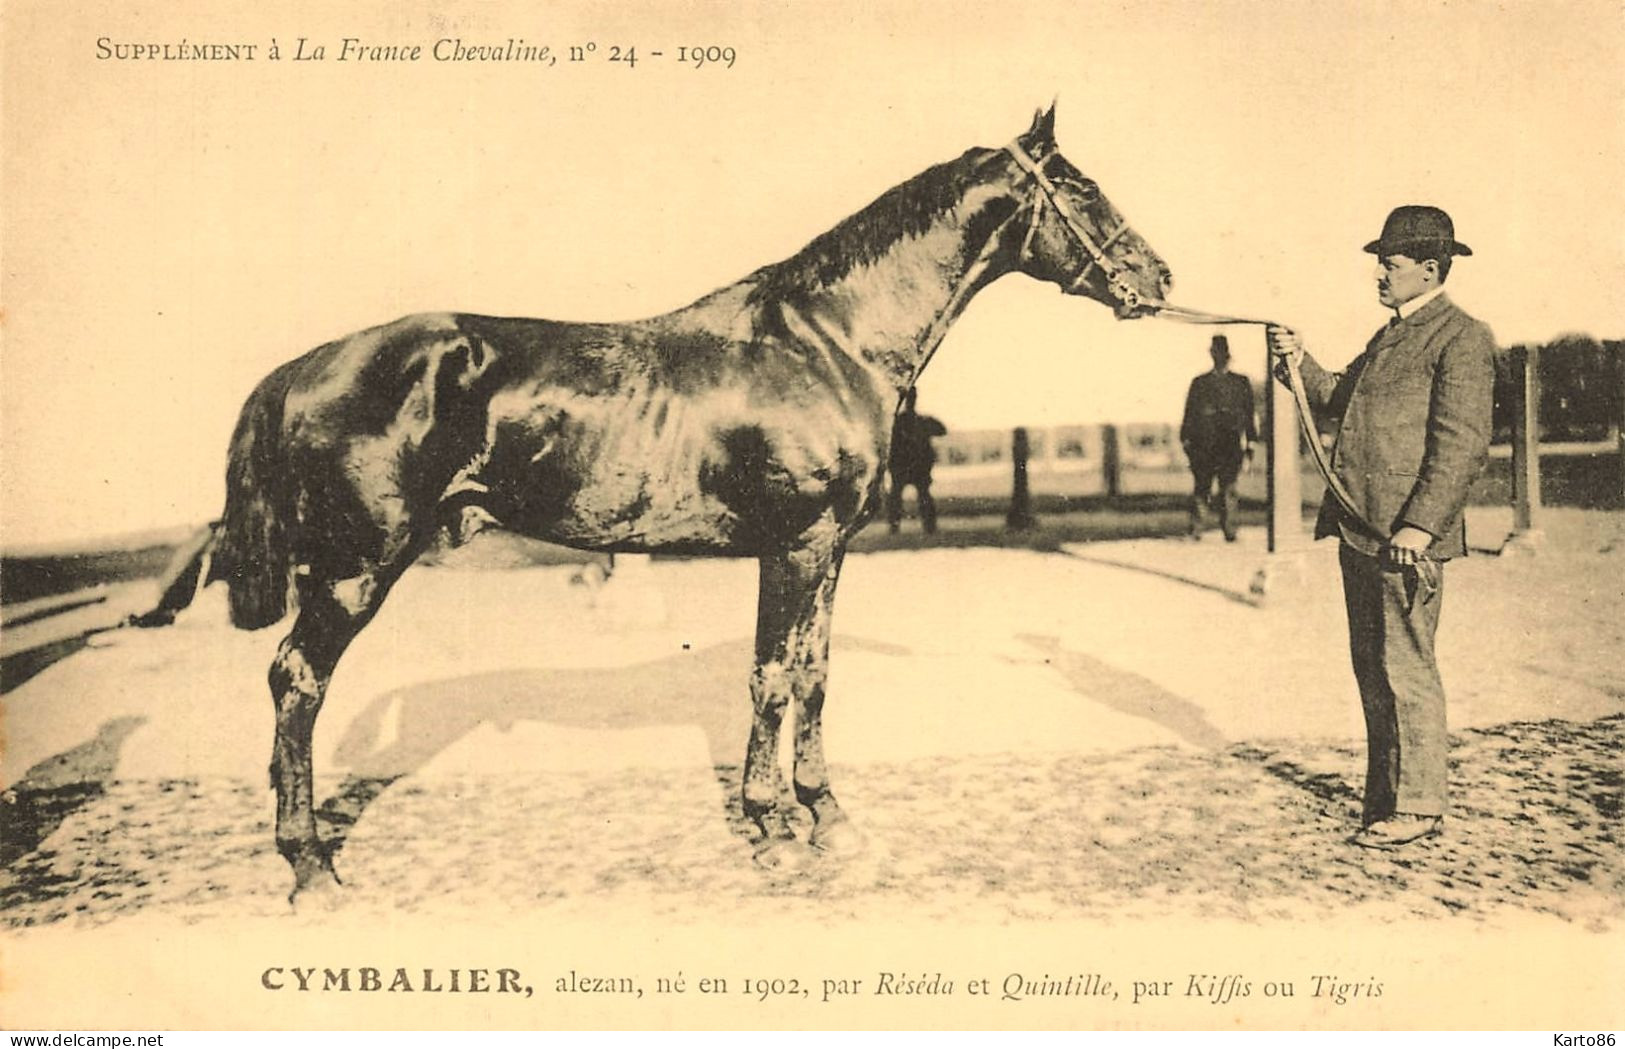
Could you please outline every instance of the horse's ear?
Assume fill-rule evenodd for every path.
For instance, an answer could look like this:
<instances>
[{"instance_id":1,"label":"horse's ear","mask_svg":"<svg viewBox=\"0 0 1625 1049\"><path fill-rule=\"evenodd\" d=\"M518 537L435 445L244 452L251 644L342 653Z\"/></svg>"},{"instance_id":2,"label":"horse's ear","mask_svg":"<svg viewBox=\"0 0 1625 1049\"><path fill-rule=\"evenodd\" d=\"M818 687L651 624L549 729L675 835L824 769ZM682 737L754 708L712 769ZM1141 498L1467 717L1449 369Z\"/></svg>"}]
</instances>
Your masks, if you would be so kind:
<instances>
[{"instance_id":1,"label":"horse's ear","mask_svg":"<svg viewBox=\"0 0 1625 1049\"><path fill-rule=\"evenodd\" d=\"M1036 154L1046 152L1054 146L1054 126L1055 106L1053 102L1048 109L1035 111L1032 125L1022 137L1022 141L1029 151Z\"/></svg>"}]
</instances>

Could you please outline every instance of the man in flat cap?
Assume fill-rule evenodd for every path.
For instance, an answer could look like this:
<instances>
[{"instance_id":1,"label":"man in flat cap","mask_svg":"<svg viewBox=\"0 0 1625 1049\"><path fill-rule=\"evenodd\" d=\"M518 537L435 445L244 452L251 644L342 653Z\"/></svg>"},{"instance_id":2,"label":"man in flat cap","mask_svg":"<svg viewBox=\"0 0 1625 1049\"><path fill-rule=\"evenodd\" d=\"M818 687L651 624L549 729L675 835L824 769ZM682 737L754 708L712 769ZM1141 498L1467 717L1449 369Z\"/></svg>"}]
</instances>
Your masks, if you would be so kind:
<instances>
[{"instance_id":1,"label":"man in flat cap","mask_svg":"<svg viewBox=\"0 0 1625 1049\"><path fill-rule=\"evenodd\" d=\"M1341 374L1329 373L1304 352L1299 336L1289 328L1272 327L1268 338L1284 378L1288 361L1298 363L1311 405L1341 419L1330 462L1357 514L1351 514L1330 491L1321 508L1315 537L1338 536L1351 654L1366 719L1368 754L1362 830L1351 840L1366 848L1397 849L1440 833L1446 808L1447 732L1444 694L1435 658L1434 641L1442 602L1443 562L1466 553L1463 512L1471 483L1487 457L1491 425L1494 339L1488 327L1459 309L1443 291L1454 257L1472 254L1455 236L1450 216L1434 206L1406 205L1390 213L1379 238L1363 249L1377 256L1377 297L1394 315Z\"/></svg>"},{"instance_id":2,"label":"man in flat cap","mask_svg":"<svg viewBox=\"0 0 1625 1049\"><path fill-rule=\"evenodd\" d=\"M1257 433L1251 384L1245 376L1229 371L1230 352L1226 335L1214 335L1209 348L1214 367L1193 379L1188 390L1179 437L1195 481L1190 508L1190 537L1200 540L1205 526L1204 513L1214 482L1218 482L1218 504L1221 528L1227 541L1237 539L1237 480L1244 460L1250 458Z\"/></svg>"}]
</instances>

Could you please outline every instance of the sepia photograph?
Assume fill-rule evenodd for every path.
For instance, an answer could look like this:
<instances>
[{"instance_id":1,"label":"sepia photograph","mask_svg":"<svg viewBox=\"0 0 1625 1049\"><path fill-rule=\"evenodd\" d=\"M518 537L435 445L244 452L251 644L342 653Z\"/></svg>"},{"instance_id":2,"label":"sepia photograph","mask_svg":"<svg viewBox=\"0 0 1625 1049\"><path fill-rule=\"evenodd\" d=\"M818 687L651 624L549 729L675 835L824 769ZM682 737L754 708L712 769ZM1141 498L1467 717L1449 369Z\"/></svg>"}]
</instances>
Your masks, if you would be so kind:
<instances>
[{"instance_id":1,"label":"sepia photograph","mask_svg":"<svg viewBox=\"0 0 1625 1049\"><path fill-rule=\"evenodd\" d=\"M1625 845L1625 219L1616 180L1625 163L1625 21L1615 0L1525 4L1327 0L667 2L10 3L0 13L0 1023L16 1032L685 1030L1522 1031L1577 1040L1625 1027Z\"/></svg>"}]
</instances>

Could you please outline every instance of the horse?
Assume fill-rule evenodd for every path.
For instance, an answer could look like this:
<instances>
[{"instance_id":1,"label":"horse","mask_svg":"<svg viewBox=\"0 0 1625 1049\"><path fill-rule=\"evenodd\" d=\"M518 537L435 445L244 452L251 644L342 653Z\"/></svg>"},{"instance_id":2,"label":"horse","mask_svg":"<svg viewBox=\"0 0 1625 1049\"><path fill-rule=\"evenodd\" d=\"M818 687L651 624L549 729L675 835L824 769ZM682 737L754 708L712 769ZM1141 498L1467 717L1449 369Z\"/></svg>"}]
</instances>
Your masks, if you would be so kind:
<instances>
[{"instance_id":1,"label":"horse","mask_svg":"<svg viewBox=\"0 0 1625 1049\"><path fill-rule=\"evenodd\" d=\"M205 544L206 582L225 581L232 624L253 631L297 613L269 668L276 729L269 776L276 795L275 843L295 875L291 898L339 881L313 813L312 731L336 665L406 569L438 539L456 545L486 525L588 551L755 557L760 562L754 664L748 683L754 714L743 765L742 808L752 825L755 860L769 868L862 841L831 792L821 727L834 596L847 544L878 508L895 415L953 323L978 291L1013 271L1110 306L1120 320L1154 313L1171 285L1170 269L1055 144L1053 105L1005 148L973 148L898 185L788 257L668 314L625 323L585 323L448 313L412 315L326 343L273 370L248 397L229 444L224 513ZM814 820L806 847L793 837L778 754L781 723L794 710L793 796Z\"/></svg>"}]
</instances>

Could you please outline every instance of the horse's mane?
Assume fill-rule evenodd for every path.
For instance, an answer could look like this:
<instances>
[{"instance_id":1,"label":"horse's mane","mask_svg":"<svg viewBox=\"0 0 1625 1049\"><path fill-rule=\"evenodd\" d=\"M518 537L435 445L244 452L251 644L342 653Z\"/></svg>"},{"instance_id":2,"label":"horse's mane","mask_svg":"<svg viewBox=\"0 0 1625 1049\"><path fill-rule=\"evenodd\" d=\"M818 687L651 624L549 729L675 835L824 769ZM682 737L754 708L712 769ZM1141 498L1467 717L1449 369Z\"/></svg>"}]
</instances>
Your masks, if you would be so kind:
<instances>
[{"instance_id":1,"label":"horse's mane","mask_svg":"<svg viewBox=\"0 0 1625 1049\"><path fill-rule=\"evenodd\" d=\"M939 163L885 192L875 201L812 240L800 252L786 260L764 267L752 276L751 301L759 301L834 283L859 266L879 259L899 240L922 233L944 214L959 204L977 180L978 162L989 154L985 149L973 148L954 160Z\"/></svg>"}]
</instances>

